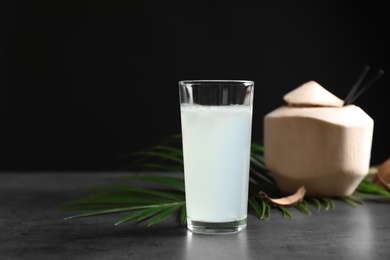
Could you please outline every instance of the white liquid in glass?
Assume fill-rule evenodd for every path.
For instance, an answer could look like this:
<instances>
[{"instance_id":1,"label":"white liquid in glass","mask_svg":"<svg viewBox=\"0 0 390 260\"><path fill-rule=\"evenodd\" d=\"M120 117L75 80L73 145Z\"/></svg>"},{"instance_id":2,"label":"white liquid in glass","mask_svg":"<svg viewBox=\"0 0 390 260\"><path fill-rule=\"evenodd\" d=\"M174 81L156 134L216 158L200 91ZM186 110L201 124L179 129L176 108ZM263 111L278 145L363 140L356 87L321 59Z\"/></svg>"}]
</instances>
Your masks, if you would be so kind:
<instances>
[{"instance_id":1,"label":"white liquid in glass","mask_svg":"<svg viewBox=\"0 0 390 260\"><path fill-rule=\"evenodd\" d=\"M243 219L247 217L247 207L249 175L252 111L250 106L237 105L227 106L204 106L181 104L182 135L183 142L187 215L191 220L207 222L229 222Z\"/></svg>"}]
</instances>

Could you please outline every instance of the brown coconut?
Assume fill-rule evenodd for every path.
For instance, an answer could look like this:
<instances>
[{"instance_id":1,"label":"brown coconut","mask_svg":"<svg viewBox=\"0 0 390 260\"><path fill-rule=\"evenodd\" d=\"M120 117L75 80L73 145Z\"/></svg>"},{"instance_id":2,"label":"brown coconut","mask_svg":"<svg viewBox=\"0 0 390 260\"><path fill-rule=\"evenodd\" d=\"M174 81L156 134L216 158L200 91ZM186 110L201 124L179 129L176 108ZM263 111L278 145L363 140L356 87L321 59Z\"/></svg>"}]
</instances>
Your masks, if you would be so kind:
<instances>
[{"instance_id":1,"label":"brown coconut","mask_svg":"<svg viewBox=\"0 0 390 260\"><path fill-rule=\"evenodd\" d=\"M377 171L374 176L373 183L381 186L390 191L390 158L386 160L377 167Z\"/></svg>"}]
</instances>

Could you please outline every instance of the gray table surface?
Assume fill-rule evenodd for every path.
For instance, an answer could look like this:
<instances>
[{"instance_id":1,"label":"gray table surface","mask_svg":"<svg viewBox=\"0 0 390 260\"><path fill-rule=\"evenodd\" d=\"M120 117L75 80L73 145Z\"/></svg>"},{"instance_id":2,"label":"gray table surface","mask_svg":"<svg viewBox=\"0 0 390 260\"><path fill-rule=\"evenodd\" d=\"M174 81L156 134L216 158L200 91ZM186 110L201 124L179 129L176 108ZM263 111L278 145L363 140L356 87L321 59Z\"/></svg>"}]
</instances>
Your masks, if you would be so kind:
<instances>
[{"instance_id":1,"label":"gray table surface","mask_svg":"<svg viewBox=\"0 0 390 260\"><path fill-rule=\"evenodd\" d=\"M262 221L253 215L249 215L247 229L236 234L220 235L203 235L191 233L173 217L168 219L157 225L147 228L145 223L129 222L119 226L112 225L124 214L117 214L64 221L63 218L74 213L57 211L56 207L63 203L89 193L82 189L91 185L111 183L113 177L122 173L2 173L0 177L0 259L7 259L171 259L390 259L390 204L369 202L365 205L355 208L340 201L336 201L336 210L316 212L312 207L313 215L308 216L292 209L294 219L284 218L277 209L273 209L269 222Z\"/></svg>"}]
</instances>

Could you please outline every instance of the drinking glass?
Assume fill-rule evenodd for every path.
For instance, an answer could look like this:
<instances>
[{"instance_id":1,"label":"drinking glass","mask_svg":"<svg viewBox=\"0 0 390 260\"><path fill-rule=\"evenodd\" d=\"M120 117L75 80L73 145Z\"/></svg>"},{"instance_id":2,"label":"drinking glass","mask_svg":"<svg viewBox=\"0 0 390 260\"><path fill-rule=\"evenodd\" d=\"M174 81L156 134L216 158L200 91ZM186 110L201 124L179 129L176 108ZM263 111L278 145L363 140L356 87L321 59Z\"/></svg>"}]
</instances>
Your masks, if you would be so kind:
<instances>
[{"instance_id":1,"label":"drinking glass","mask_svg":"<svg viewBox=\"0 0 390 260\"><path fill-rule=\"evenodd\" d=\"M195 233L233 233L245 229L247 225L247 215L250 157L252 117L254 86L254 82L245 80L185 80L179 82L182 139L184 162L184 170L187 222L188 229Z\"/></svg>"}]
</instances>

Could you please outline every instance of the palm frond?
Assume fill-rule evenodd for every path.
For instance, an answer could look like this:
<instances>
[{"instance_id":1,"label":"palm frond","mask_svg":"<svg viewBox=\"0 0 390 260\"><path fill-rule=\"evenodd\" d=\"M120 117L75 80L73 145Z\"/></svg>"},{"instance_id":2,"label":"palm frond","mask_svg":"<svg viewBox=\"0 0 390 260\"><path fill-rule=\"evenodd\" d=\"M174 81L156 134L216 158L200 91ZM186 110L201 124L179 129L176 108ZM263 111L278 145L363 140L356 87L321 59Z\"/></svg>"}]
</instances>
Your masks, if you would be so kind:
<instances>
[{"instance_id":1,"label":"palm frond","mask_svg":"<svg viewBox=\"0 0 390 260\"><path fill-rule=\"evenodd\" d=\"M321 208L321 201L318 199L313 197L308 199L314 204L317 211L318 212L320 212Z\"/></svg>"},{"instance_id":2,"label":"palm frond","mask_svg":"<svg viewBox=\"0 0 390 260\"><path fill-rule=\"evenodd\" d=\"M151 182L177 190L183 192L185 191L184 180L183 178L174 177L160 176L125 176L123 177L118 177L122 180L128 180L132 181L136 180L145 181Z\"/></svg>"},{"instance_id":3,"label":"palm frond","mask_svg":"<svg viewBox=\"0 0 390 260\"><path fill-rule=\"evenodd\" d=\"M307 201L305 199L295 205L294 207L296 208L303 213L310 216L311 214L312 216L312 213L309 208L308 205Z\"/></svg>"},{"instance_id":4,"label":"palm frond","mask_svg":"<svg viewBox=\"0 0 390 260\"><path fill-rule=\"evenodd\" d=\"M281 211L284 217L294 218L293 217L293 216L290 212L290 211L285 208L287 207L281 206L276 207Z\"/></svg>"},{"instance_id":5,"label":"palm frond","mask_svg":"<svg viewBox=\"0 0 390 260\"><path fill-rule=\"evenodd\" d=\"M72 219L118 213L129 212L126 216L119 219L114 225L119 225L131 221L148 221L148 226L155 225L169 216L178 213L181 225L186 224L186 214L185 191L183 174L184 170L183 161L183 153L180 146L170 145L170 140L176 142L181 141L180 135L176 135L164 143L155 146L147 150L128 155L137 157L136 168L146 170L160 170L178 173L178 176L172 177L157 175L147 175L118 177L122 185L108 185L92 187L90 189L98 192L83 198L64 203L59 209L70 211L88 211L88 212L70 216L64 219ZM291 211L285 206L272 205L258 195L259 190L265 192L268 196L277 198L283 196L271 174L265 166L263 154L264 146L253 142L251 146L249 195L248 200L249 211L255 214L260 219L266 221L271 217L272 208L279 210L284 217L293 218ZM365 204L364 200L390 201L390 192L372 183L372 174L369 174L360 184L354 193L350 196L334 198L324 197L304 197L302 201L293 206L300 212L307 215L312 215L311 206L318 212L322 211L335 210L335 199L344 202L354 207ZM152 187L146 187L134 184L133 182L140 182L152 185Z\"/></svg>"},{"instance_id":6,"label":"palm frond","mask_svg":"<svg viewBox=\"0 0 390 260\"><path fill-rule=\"evenodd\" d=\"M181 223L185 223L185 206L184 182L182 178L159 176L129 176L120 178L124 181L141 181L156 184L158 184L158 188L143 188L128 186L100 186L90 187L90 189L109 192L98 193L90 195L86 198L74 200L63 204L60 210L88 210L93 212L82 213L65 218L66 219L71 219L95 216L107 214L126 212L132 212L118 221L114 225L119 225L131 220L142 221L149 220L148 226L154 225L180 209L182 213ZM166 188L165 190L161 189L161 185Z\"/></svg>"},{"instance_id":7,"label":"palm frond","mask_svg":"<svg viewBox=\"0 0 390 260\"><path fill-rule=\"evenodd\" d=\"M260 219L264 219L266 208L264 208L263 204L259 204L259 203L254 196L249 196L248 201L249 204L258 216Z\"/></svg>"}]
</instances>

